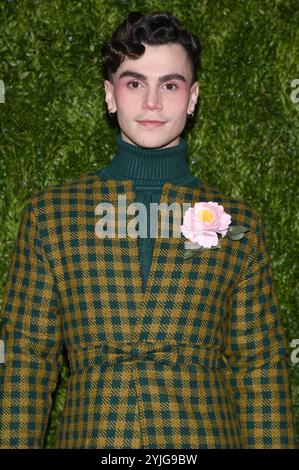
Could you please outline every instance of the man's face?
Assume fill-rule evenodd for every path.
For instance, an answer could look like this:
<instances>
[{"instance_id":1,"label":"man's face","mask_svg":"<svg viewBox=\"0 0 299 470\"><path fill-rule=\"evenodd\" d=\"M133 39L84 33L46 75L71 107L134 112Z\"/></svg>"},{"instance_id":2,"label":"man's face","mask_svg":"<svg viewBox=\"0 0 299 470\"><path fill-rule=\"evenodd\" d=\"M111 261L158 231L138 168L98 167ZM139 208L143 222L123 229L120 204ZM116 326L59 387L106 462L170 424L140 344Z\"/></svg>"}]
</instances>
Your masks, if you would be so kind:
<instances>
[{"instance_id":1,"label":"man's face","mask_svg":"<svg viewBox=\"0 0 299 470\"><path fill-rule=\"evenodd\" d=\"M170 147L178 144L180 136L186 124L187 115L193 112L198 98L199 88L198 82L194 83L191 88L192 72L186 51L183 46L174 43L154 46L145 45L145 53L136 60L126 57L112 77L113 83L105 79L105 100L110 112L117 112L117 117L122 139L133 145L152 148ZM158 125L142 122L148 120L157 120L163 123ZM171 74L176 74L172 77L166 77Z\"/></svg>"}]
</instances>

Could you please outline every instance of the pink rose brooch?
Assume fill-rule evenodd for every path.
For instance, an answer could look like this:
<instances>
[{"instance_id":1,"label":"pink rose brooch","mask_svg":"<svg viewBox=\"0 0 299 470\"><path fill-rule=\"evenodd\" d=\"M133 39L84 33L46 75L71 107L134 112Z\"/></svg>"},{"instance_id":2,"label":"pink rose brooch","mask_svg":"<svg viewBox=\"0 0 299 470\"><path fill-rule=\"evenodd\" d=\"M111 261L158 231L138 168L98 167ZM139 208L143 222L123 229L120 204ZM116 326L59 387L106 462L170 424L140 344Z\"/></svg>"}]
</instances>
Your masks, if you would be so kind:
<instances>
[{"instance_id":1,"label":"pink rose brooch","mask_svg":"<svg viewBox=\"0 0 299 470\"><path fill-rule=\"evenodd\" d=\"M200 202L186 210L180 230L187 239L188 237L190 241L185 241L184 246L185 250L184 259L188 259L194 255L194 253L202 251L205 248L221 248L219 241L218 234L220 234L220 241L226 234L233 240L239 240L244 237L244 233L248 231L248 227L237 225L229 227L231 223L231 216L224 212L224 207L216 202L208 201L210 202Z\"/></svg>"}]
</instances>

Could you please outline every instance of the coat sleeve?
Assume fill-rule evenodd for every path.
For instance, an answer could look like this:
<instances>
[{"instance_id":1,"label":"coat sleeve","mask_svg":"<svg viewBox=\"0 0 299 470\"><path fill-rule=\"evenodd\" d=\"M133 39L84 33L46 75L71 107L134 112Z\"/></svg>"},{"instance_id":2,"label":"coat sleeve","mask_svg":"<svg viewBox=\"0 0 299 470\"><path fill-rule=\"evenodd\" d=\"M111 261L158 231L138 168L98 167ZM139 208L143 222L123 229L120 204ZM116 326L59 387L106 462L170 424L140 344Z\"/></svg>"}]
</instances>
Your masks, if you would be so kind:
<instances>
[{"instance_id":1,"label":"coat sleeve","mask_svg":"<svg viewBox=\"0 0 299 470\"><path fill-rule=\"evenodd\" d=\"M288 364L290 360L285 332L280 317L278 302L274 288L273 277L262 219L258 213L256 229L254 231L254 242L238 283L234 288L228 301L228 315L225 356L229 366L225 373L228 389L234 405L240 428L242 448L298 448L298 437L296 433L295 416L292 402Z\"/></svg>"},{"instance_id":2,"label":"coat sleeve","mask_svg":"<svg viewBox=\"0 0 299 470\"><path fill-rule=\"evenodd\" d=\"M55 389L58 377L63 361L63 336L61 330L61 318L59 314L59 298L55 287L55 283L39 233L33 209L30 201L23 211L22 218L12 257L4 291L1 309L1 337L4 342L4 363L0 363L0 448L42 448L52 403L52 393Z\"/></svg>"}]
</instances>

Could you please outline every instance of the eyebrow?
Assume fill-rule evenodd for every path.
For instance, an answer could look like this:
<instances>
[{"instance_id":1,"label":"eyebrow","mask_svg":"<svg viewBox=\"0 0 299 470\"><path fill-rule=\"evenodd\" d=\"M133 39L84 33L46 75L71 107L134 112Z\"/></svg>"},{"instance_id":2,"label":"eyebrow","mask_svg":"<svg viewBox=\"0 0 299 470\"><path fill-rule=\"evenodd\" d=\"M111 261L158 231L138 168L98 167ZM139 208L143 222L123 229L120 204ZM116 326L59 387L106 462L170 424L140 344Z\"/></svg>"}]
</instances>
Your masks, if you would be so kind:
<instances>
[{"instance_id":1,"label":"eyebrow","mask_svg":"<svg viewBox=\"0 0 299 470\"><path fill-rule=\"evenodd\" d=\"M172 74L167 74L160 77L159 78L159 82L161 83L172 80L179 80L184 82L185 83L187 82L185 77L180 74L176 73L170 73ZM120 79L124 77L133 77L140 80L147 81L147 77L144 75L140 73L128 70L123 72L122 72L118 79Z\"/></svg>"}]
</instances>

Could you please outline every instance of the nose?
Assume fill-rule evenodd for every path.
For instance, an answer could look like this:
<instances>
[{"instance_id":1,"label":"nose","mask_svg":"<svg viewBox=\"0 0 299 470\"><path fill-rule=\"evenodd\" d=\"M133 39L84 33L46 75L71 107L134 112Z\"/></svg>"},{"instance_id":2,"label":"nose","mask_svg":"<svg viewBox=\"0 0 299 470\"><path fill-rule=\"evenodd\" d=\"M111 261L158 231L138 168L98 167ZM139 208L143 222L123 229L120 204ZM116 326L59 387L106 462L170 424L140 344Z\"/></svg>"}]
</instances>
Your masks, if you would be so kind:
<instances>
[{"instance_id":1,"label":"nose","mask_svg":"<svg viewBox=\"0 0 299 470\"><path fill-rule=\"evenodd\" d=\"M160 95L158 90L154 87L150 88L149 86L146 93L144 97L143 108L152 110L157 109L161 109L162 107Z\"/></svg>"}]
</instances>

